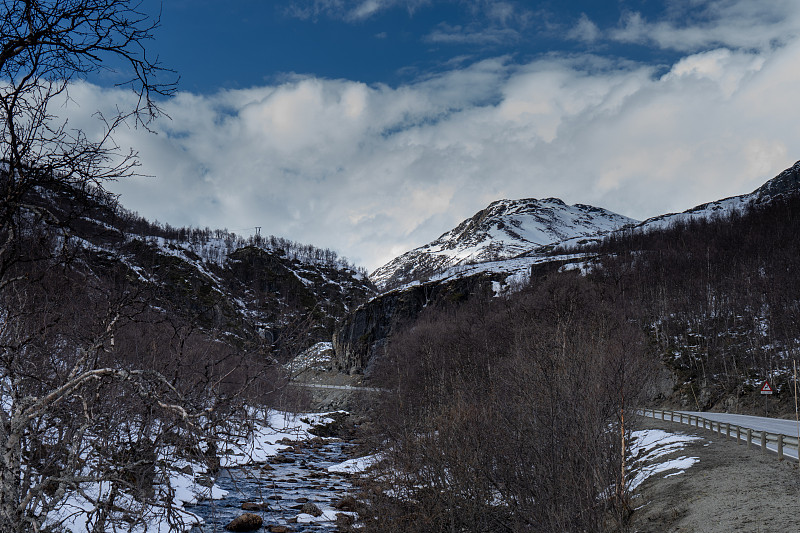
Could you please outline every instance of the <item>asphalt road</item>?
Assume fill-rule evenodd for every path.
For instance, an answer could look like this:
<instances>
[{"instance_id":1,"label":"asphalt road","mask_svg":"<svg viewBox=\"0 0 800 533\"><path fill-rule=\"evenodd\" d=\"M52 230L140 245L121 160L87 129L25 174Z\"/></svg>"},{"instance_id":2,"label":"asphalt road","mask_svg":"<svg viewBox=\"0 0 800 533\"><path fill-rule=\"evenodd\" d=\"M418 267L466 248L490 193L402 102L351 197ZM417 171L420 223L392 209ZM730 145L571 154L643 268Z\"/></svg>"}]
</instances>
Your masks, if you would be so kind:
<instances>
[{"instance_id":1,"label":"asphalt road","mask_svg":"<svg viewBox=\"0 0 800 533\"><path fill-rule=\"evenodd\" d=\"M304 382L292 381L290 385L309 388L322 389L346 391L367 392L385 392L386 389L359 386L343 385L338 385L320 384Z\"/></svg>"},{"instance_id":2,"label":"asphalt road","mask_svg":"<svg viewBox=\"0 0 800 533\"><path fill-rule=\"evenodd\" d=\"M766 431L770 433L781 434L796 438L798 434L798 426L796 421L792 420L769 418L747 415L720 413L703 412L681 411L685 414L689 414L703 417L707 419L737 425L746 428L750 428L759 431Z\"/></svg>"}]
</instances>

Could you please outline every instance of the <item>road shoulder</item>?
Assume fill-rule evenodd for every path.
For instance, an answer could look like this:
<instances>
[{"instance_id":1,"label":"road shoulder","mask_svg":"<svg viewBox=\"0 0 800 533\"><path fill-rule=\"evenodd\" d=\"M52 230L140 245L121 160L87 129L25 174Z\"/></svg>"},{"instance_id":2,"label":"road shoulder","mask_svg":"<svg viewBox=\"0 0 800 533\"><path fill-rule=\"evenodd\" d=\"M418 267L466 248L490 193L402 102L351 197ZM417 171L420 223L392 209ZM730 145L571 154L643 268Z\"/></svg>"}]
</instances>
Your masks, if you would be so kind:
<instances>
[{"instance_id":1,"label":"road shoulder","mask_svg":"<svg viewBox=\"0 0 800 533\"><path fill-rule=\"evenodd\" d=\"M667 472L651 477L636 490L632 504L635 509L631 530L639 533L700 532L707 533L773 531L800 532L800 474L796 460L779 461L774 453L762 454L758 447L748 450L745 444L736 445L736 441L715 433L672 422L641 418L638 422L641 429L659 429L702 437L674 455L696 457L700 460L684 473L676 475Z\"/></svg>"}]
</instances>

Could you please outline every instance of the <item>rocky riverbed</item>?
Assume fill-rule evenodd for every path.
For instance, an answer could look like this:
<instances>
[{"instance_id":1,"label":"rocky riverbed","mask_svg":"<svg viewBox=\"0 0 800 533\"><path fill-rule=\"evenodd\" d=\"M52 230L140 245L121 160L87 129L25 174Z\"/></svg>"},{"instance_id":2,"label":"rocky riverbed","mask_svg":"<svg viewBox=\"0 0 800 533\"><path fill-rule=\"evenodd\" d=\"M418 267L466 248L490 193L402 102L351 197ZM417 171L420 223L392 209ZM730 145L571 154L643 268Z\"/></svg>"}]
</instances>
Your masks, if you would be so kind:
<instances>
[{"instance_id":1,"label":"rocky riverbed","mask_svg":"<svg viewBox=\"0 0 800 533\"><path fill-rule=\"evenodd\" d=\"M346 451L350 445L340 440L325 440L316 438L306 442L297 442L269 460L266 464L241 467L222 471L216 480L219 487L227 491L228 495L222 499L205 501L188 509L205 519L206 524L193 530L198 533L223 532L229 523L244 513L250 513L260 516L267 531L324 532L345 529L353 522L355 516L352 499L349 495L353 489L348 474L328 471L329 467L342 463L348 459Z\"/></svg>"},{"instance_id":2,"label":"rocky riverbed","mask_svg":"<svg viewBox=\"0 0 800 533\"><path fill-rule=\"evenodd\" d=\"M284 415L272 412L265 420L267 424L257 430L255 437L229 449L214 480L214 499L202 499L194 505L187 505L186 510L202 518L204 523L193 528L192 533L222 533L235 520L247 514L244 520L251 523L236 531L308 532L348 531L356 518L351 477L356 462L350 458L355 447L352 440L354 426L349 413L340 411L335 413L304 415Z\"/></svg>"}]
</instances>

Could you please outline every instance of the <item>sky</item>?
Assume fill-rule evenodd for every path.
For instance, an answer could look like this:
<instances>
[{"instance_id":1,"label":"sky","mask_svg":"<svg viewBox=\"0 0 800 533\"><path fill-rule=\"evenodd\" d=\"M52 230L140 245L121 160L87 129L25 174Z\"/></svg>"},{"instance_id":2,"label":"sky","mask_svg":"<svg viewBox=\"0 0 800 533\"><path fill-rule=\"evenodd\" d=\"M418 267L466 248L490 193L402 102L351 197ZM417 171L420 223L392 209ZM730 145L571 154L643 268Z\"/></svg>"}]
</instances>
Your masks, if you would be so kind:
<instances>
[{"instance_id":1,"label":"sky","mask_svg":"<svg viewBox=\"0 0 800 533\"><path fill-rule=\"evenodd\" d=\"M431 241L497 199L558 197L569 203L591 204L640 220L729 196L748 193L800 159L800 3L795 0L368 0L166 0L143 0L141 9L162 19L146 50L180 75L177 94L160 102L165 114L150 129L121 127L115 134L117 144L138 151L144 176L110 184L126 207L161 223L228 229L247 236L256 230L333 250L371 271L403 252ZM107 72L74 86L62 112L91 135L99 128L93 112L131 103L131 96L114 87L115 74Z\"/></svg>"}]
</instances>

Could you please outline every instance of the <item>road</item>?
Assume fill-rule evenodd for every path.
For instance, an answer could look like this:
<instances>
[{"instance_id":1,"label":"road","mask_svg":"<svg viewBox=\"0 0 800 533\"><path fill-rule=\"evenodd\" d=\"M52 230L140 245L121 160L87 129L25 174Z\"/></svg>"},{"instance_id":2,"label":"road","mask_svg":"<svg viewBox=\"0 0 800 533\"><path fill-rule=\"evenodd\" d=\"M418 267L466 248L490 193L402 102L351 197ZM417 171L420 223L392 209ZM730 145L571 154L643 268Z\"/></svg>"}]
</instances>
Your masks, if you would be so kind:
<instances>
[{"instance_id":1,"label":"road","mask_svg":"<svg viewBox=\"0 0 800 533\"><path fill-rule=\"evenodd\" d=\"M781 434L796 438L798 434L798 428L796 420L792 420L769 418L747 415L743 415L722 413L679 411L685 414L689 414L703 417L707 419L740 426L746 428L750 428L759 431L766 431L770 433Z\"/></svg>"},{"instance_id":2,"label":"road","mask_svg":"<svg viewBox=\"0 0 800 533\"><path fill-rule=\"evenodd\" d=\"M388 390L379 388L358 386L342 385L337 385L319 384L304 382L293 381L289 383L291 385L308 388L325 389L356 392L385 392Z\"/></svg>"}]
</instances>

